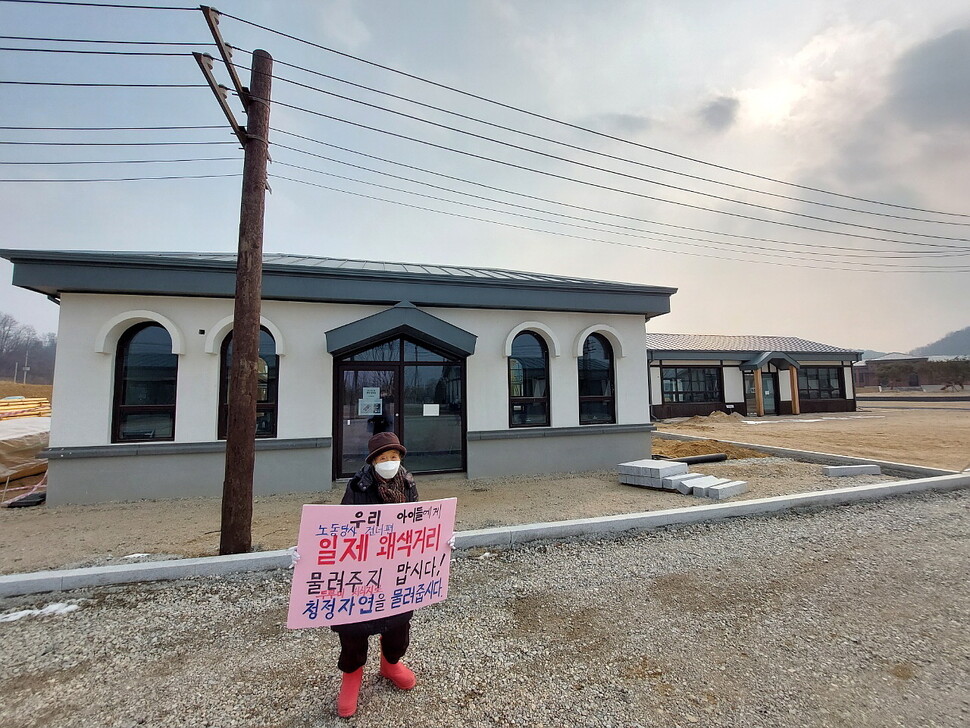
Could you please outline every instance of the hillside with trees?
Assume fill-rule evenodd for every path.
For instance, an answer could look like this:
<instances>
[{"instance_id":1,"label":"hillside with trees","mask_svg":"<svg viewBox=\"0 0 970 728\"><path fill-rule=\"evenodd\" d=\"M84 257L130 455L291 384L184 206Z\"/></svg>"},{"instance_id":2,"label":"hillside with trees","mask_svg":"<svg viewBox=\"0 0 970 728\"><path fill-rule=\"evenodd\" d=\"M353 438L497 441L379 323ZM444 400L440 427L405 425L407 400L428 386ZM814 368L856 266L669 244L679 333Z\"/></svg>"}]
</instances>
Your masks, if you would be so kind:
<instances>
[{"instance_id":1,"label":"hillside with trees","mask_svg":"<svg viewBox=\"0 0 970 728\"><path fill-rule=\"evenodd\" d=\"M918 356L970 356L970 326L963 329L952 332L940 339L930 344L912 350L912 354Z\"/></svg>"},{"instance_id":2,"label":"hillside with trees","mask_svg":"<svg viewBox=\"0 0 970 728\"><path fill-rule=\"evenodd\" d=\"M9 314L0 313L0 378L24 382L26 377L26 384L52 384L56 348L56 334L50 333L39 335L32 326L22 324ZM25 367L29 368L25 374Z\"/></svg>"}]
</instances>

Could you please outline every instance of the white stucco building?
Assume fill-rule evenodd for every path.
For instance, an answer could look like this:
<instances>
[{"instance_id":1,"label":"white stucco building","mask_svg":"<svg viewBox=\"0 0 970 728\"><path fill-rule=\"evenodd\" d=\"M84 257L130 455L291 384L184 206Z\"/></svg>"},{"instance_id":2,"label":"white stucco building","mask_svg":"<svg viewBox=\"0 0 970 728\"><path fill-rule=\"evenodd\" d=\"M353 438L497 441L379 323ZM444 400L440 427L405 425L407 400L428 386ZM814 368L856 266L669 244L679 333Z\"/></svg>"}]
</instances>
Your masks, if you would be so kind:
<instances>
[{"instance_id":1,"label":"white stucco building","mask_svg":"<svg viewBox=\"0 0 970 728\"><path fill-rule=\"evenodd\" d=\"M362 464L367 439L374 431L395 430L409 449L408 466L417 473L460 472L471 478L509 474L594 469L649 455L651 432L644 321L667 312L674 289L496 270L270 255L264 256L260 391L255 492L264 493L324 489ZM218 495L222 489L227 363L231 350L235 256L220 254L6 251L0 253L14 264L14 284L47 295L61 304L49 460L49 503Z\"/></svg>"}]
</instances>

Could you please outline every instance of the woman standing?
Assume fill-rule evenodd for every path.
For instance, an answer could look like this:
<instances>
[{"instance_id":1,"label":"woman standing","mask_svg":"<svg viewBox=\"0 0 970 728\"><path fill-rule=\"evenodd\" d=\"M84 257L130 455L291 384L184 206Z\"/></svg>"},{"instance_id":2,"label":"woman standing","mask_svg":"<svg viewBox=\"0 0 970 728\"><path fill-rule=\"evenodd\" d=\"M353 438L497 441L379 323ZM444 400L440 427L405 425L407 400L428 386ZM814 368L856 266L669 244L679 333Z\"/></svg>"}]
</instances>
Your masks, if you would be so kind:
<instances>
[{"instance_id":1,"label":"woman standing","mask_svg":"<svg viewBox=\"0 0 970 728\"><path fill-rule=\"evenodd\" d=\"M388 679L399 689L408 690L415 686L416 679L412 671L400 661L409 646L410 623L413 612L409 611L388 617L330 627L339 635L341 648L337 666L342 672L342 682L337 701L337 712L340 717L350 717L356 712L359 692L367 656L369 636L380 634L380 674ZM349 481L341 503L345 505L369 505L418 501L418 494L413 477L401 464L407 451L393 432L381 432L369 438L367 462Z\"/></svg>"}]
</instances>

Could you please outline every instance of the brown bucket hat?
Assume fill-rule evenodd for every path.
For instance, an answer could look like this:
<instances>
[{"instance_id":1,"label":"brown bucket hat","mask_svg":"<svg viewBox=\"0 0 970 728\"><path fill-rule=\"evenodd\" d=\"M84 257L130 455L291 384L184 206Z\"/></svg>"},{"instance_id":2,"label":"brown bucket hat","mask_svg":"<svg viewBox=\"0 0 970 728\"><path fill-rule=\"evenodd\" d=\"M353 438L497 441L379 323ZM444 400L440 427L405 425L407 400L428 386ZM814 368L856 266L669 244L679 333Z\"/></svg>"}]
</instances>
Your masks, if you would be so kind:
<instances>
[{"instance_id":1,"label":"brown bucket hat","mask_svg":"<svg viewBox=\"0 0 970 728\"><path fill-rule=\"evenodd\" d=\"M400 442L396 434L392 432L382 432L372 436L368 442L368 447L369 453L366 459L366 463L371 463L377 456L389 450L398 450L401 454L402 458L407 452L405 447Z\"/></svg>"}]
</instances>

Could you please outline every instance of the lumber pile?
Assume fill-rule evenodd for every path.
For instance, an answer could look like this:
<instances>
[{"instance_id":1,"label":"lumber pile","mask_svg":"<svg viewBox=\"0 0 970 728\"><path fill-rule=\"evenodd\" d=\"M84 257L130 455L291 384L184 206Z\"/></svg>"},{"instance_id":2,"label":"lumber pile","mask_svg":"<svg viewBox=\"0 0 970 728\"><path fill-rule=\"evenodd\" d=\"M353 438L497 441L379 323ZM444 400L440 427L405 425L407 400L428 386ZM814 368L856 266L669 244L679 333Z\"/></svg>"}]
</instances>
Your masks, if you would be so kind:
<instances>
[{"instance_id":1,"label":"lumber pile","mask_svg":"<svg viewBox=\"0 0 970 728\"><path fill-rule=\"evenodd\" d=\"M34 398L16 397L11 398L0 399L0 420L13 419L25 417L51 417L51 406L49 401L45 398Z\"/></svg>"}]
</instances>

